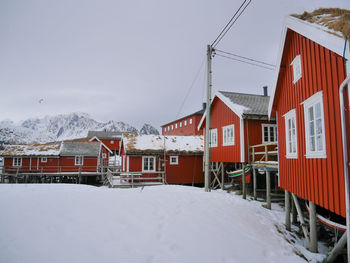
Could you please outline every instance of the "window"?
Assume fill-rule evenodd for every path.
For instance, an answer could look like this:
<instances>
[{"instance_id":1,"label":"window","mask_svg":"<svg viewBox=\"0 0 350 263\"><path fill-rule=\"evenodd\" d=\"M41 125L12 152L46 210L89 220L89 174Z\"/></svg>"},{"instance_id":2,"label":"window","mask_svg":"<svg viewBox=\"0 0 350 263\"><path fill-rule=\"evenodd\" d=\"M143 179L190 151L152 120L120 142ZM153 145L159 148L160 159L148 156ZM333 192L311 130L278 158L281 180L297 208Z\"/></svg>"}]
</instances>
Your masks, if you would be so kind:
<instances>
[{"instance_id":1,"label":"window","mask_svg":"<svg viewBox=\"0 0 350 263\"><path fill-rule=\"evenodd\" d=\"M223 146L234 145L234 124L222 127L223 133Z\"/></svg>"},{"instance_id":2,"label":"window","mask_svg":"<svg viewBox=\"0 0 350 263\"><path fill-rule=\"evenodd\" d=\"M42 163L46 163L47 161L47 157L41 157L41 161Z\"/></svg>"},{"instance_id":3,"label":"window","mask_svg":"<svg viewBox=\"0 0 350 263\"><path fill-rule=\"evenodd\" d=\"M175 127L176 130L178 126L176 122Z\"/></svg>"},{"instance_id":4,"label":"window","mask_svg":"<svg viewBox=\"0 0 350 263\"><path fill-rule=\"evenodd\" d=\"M293 109L284 115L285 121L285 128L286 148L286 157L289 158L297 158L297 144L296 123L296 111L297 110Z\"/></svg>"},{"instance_id":5,"label":"window","mask_svg":"<svg viewBox=\"0 0 350 263\"><path fill-rule=\"evenodd\" d=\"M187 126L187 120L184 121L184 126Z\"/></svg>"},{"instance_id":6,"label":"window","mask_svg":"<svg viewBox=\"0 0 350 263\"><path fill-rule=\"evenodd\" d=\"M210 139L209 143L210 147L217 147L217 129L212 129L211 128L210 133L209 135Z\"/></svg>"},{"instance_id":7,"label":"window","mask_svg":"<svg viewBox=\"0 0 350 263\"><path fill-rule=\"evenodd\" d=\"M192 122L192 119L193 118L189 119L189 123L191 126Z\"/></svg>"},{"instance_id":8,"label":"window","mask_svg":"<svg viewBox=\"0 0 350 263\"><path fill-rule=\"evenodd\" d=\"M83 165L83 156L75 156L75 165Z\"/></svg>"},{"instance_id":9,"label":"window","mask_svg":"<svg viewBox=\"0 0 350 263\"><path fill-rule=\"evenodd\" d=\"M172 126L174 125L171 125L171 129L172 131L174 127Z\"/></svg>"},{"instance_id":10,"label":"window","mask_svg":"<svg viewBox=\"0 0 350 263\"><path fill-rule=\"evenodd\" d=\"M295 84L302 76L301 60L301 56L299 55L297 55L294 59L291 64L293 68L293 83Z\"/></svg>"},{"instance_id":11,"label":"window","mask_svg":"<svg viewBox=\"0 0 350 263\"><path fill-rule=\"evenodd\" d=\"M142 171L145 172L154 172L155 170L155 157L143 156L142 159Z\"/></svg>"},{"instance_id":12,"label":"window","mask_svg":"<svg viewBox=\"0 0 350 263\"><path fill-rule=\"evenodd\" d=\"M262 124L262 129L263 135L262 133L263 143L276 142L277 142L277 125L275 124Z\"/></svg>"},{"instance_id":13,"label":"window","mask_svg":"<svg viewBox=\"0 0 350 263\"><path fill-rule=\"evenodd\" d=\"M14 157L13 160L13 166L20 167L22 166L22 158L18 157Z\"/></svg>"},{"instance_id":14,"label":"window","mask_svg":"<svg viewBox=\"0 0 350 263\"><path fill-rule=\"evenodd\" d=\"M305 127L306 139L306 158L326 158L325 132L324 125L323 99L323 95L322 91L315 94L303 102L304 106Z\"/></svg>"},{"instance_id":15,"label":"window","mask_svg":"<svg viewBox=\"0 0 350 263\"><path fill-rule=\"evenodd\" d=\"M106 153L102 153L102 158L105 159L107 158L107 154Z\"/></svg>"},{"instance_id":16,"label":"window","mask_svg":"<svg viewBox=\"0 0 350 263\"><path fill-rule=\"evenodd\" d=\"M179 125L180 129L182 126L182 122L180 122Z\"/></svg>"},{"instance_id":17,"label":"window","mask_svg":"<svg viewBox=\"0 0 350 263\"><path fill-rule=\"evenodd\" d=\"M168 132L170 130L170 126L168 126Z\"/></svg>"},{"instance_id":18,"label":"window","mask_svg":"<svg viewBox=\"0 0 350 263\"><path fill-rule=\"evenodd\" d=\"M112 140L109 142L112 144L114 144L114 141Z\"/></svg>"},{"instance_id":19,"label":"window","mask_svg":"<svg viewBox=\"0 0 350 263\"><path fill-rule=\"evenodd\" d=\"M170 165L177 165L178 163L178 156L170 156Z\"/></svg>"}]
</instances>

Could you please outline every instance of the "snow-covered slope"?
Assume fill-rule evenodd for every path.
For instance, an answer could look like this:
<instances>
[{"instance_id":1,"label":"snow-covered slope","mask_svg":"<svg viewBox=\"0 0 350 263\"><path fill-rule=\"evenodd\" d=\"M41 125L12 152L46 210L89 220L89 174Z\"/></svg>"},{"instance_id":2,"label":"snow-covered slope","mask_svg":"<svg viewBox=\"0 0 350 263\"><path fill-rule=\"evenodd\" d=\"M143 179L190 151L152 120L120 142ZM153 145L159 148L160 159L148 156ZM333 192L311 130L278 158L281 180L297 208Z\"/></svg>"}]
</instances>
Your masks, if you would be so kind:
<instances>
[{"instance_id":1,"label":"snow-covered slope","mask_svg":"<svg viewBox=\"0 0 350 263\"><path fill-rule=\"evenodd\" d=\"M70 114L51 116L47 116L43 118L31 118L16 124L9 120L0 121L0 142L13 143L30 143L37 142L41 143L75 138L86 137L89 130L102 131L139 132L136 128L126 123L114 121L112 120L105 123L99 122L93 119L92 117L85 113L70 113ZM152 131L152 129L158 132L156 129L149 125L147 132L148 131Z\"/></svg>"},{"instance_id":2,"label":"snow-covered slope","mask_svg":"<svg viewBox=\"0 0 350 263\"><path fill-rule=\"evenodd\" d=\"M141 129L140 130L140 134L145 135L151 135L149 134L159 135L159 131L151 125L146 123L145 123Z\"/></svg>"}]
</instances>

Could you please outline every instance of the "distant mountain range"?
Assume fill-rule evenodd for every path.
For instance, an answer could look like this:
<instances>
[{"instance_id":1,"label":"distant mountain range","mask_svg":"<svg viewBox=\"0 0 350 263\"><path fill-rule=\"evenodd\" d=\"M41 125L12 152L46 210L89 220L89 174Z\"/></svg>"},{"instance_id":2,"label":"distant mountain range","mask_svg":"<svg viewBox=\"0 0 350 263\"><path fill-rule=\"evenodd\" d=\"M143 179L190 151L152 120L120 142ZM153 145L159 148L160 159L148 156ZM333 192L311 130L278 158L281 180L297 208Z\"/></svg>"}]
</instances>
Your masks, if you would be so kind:
<instances>
[{"instance_id":1,"label":"distant mountain range","mask_svg":"<svg viewBox=\"0 0 350 263\"><path fill-rule=\"evenodd\" d=\"M62 140L86 137L89 130L100 131L109 131L132 132L143 134L159 134L158 130L149 124L144 124L139 132L135 127L123 122L118 122L112 120L104 123L96 121L92 117L85 113L71 113L69 114L51 116L47 116L43 118L31 118L16 124L12 121L8 120L0 121L0 143L35 143L33 142L42 143L53 141L60 141Z\"/></svg>"}]
</instances>

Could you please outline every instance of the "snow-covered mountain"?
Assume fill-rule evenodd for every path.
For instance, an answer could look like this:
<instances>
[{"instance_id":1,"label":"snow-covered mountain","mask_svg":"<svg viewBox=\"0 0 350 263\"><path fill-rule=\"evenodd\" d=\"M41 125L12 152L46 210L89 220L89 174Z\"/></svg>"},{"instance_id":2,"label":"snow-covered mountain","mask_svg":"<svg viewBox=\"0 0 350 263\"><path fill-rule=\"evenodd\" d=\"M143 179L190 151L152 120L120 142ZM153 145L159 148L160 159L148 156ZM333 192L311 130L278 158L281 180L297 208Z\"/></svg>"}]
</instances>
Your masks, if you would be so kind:
<instances>
[{"instance_id":1,"label":"snow-covered mountain","mask_svg":"<svg viewBox=\"0 0 350 263\"><path fill-rule=\"evenodd\" d=\"M11 143L30 143L34 142L43 143L50 141L57 141L61 140L86 137L89 130L103 131L139 132L136 128L126 123L114 121L112 120L105 123L99 122L93 119L92 117L85 113L70 113L70 114L51 116L47 116L43 118L31 118L16 124L9 120L0 121L0 142ZM145 126L141 130L145 132L156 132L155 135L160 133L153 127L150 125Z\"/></svg>"},{"instance_id":2,"label":"snow-covered mountain","mask_svg":"<svg viewBox=\"0 0 350 263\"><path fill-rule=\"evenodd\" d=\"M145 123L142 128L141 128L139 133L142 134L148 135L150 134L159 135L159 131L155 128L149 124L147 124Z\"/></svg>"}]
</instances>

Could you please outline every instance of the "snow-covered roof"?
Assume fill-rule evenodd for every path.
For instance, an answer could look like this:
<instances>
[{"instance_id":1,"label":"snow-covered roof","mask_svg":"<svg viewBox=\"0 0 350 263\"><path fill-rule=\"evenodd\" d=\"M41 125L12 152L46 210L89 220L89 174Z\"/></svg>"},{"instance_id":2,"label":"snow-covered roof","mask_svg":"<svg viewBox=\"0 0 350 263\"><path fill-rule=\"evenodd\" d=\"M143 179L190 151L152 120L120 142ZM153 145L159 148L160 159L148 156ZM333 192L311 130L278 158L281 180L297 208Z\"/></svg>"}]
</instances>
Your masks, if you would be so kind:
<instances>
[{"instance_id":1,"label":"snow-covered roof","mask_svg":"<svg viewBox=\"0 0 350 263\"><path fill-rule=\"evenodd\" d=\"M90 156L98 156L100 151L101 146L101 142L64 142L63 141L62 146L60 153L61 156L73 156L77 155Z\"/></svg>"},{"instance_id":2,"label":"snow-covered roof","mask_svg":"<svg viewBox=\"0 0 350 263\"><path fill-rule=\"evenodd\" d=\"M121 138L122 134L122 132L115 132L97 131L89 131L87 137L91 138L92 137L96 137L100 139L114 139Z\"/></svg>"},{"instance_id":3,"label":"snow-covered roof","mask_svg":"<svg viewBox=\"0 0 350 263\"><path fill-rule=\"evenodd\" d=\"M203 153L204 147L204 140L203 136L172 136L150 135L141 135L124 133L122 140L126 154L137 153L162 153L165 151L168 153L199 153L197 154Z\"/></svg>"},{"instance_id":4,"label":"snow-covered roof","mask_svg":"<svg viewBox=\"0 0 350 263\"><path fill-rule=\"evenodd\" d=\"M247 94L234 92L224 91L219 91L215 93L213 100L212 98L212 104L216 97L226 104L226 106L230 108L238 117L242 118L246 118L248 119L258 117L267 117L269 101L270 97L268 96L252 94ZM206 112L202 118L198 126L198 131L203 123L206 117Z\"/></svg>"},{"instance_id":5,"label":"snow-covered roof","mask_svg":"<svg viewBox=\"0 0 350 263\"><path fill-rule=\"evenodd\" d=\"M0 152L0 156L58 156L60 151L61 143L59 142L53 142L55 143L39 144L17 145L7 145L4 150L4 151Z\"/></svg>"},{"instance_id":6,"label":"snow-covered roof","mask_svg":"<svg viewBox=\"0 0 350 263\"><path fill-rule=\"evenodd\" d=\"M272 87L272 93L271 98L268 109L268 114L271 118L271 116L275 93L279 75L279 71L281 64L285 43L286 38L288 30L291 30L303 36L328 49L341 56L344 56L345 59L350 59L350 53L349 48L343 49L345 46L349 47L349 40L345 41L343 37L343 33L341 31L332 29L335 27L328 28L329 24L321 21L326 21L321 18L323 17L327 17L327 14L320 15L316 15L314 19L303 20L303 15L296 17L297 15L290 16L286 17L282 32L278 54L277 61L277 65L274 78L274 84ZM346 32L350 32L349 20L346 25L349 29L349 31L343 31ZM339 17L332 17L333 20L337 20L340 19L340 15ZM349 16L350 11L344 10L349 12Z\"/></svg>"}]
</instances>

